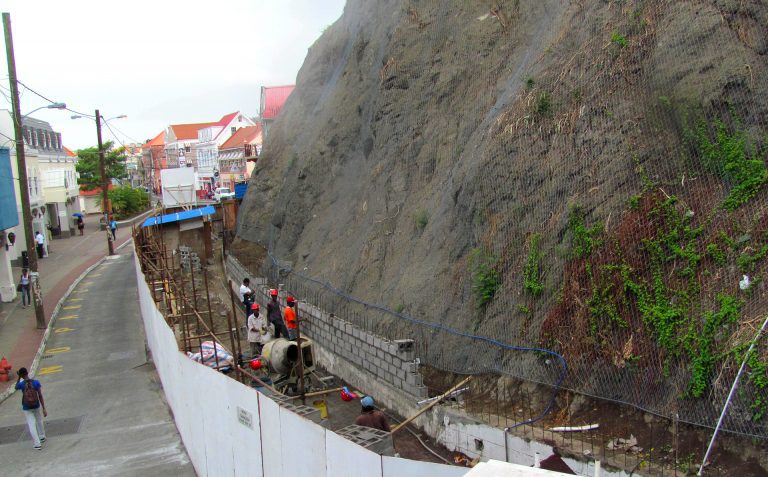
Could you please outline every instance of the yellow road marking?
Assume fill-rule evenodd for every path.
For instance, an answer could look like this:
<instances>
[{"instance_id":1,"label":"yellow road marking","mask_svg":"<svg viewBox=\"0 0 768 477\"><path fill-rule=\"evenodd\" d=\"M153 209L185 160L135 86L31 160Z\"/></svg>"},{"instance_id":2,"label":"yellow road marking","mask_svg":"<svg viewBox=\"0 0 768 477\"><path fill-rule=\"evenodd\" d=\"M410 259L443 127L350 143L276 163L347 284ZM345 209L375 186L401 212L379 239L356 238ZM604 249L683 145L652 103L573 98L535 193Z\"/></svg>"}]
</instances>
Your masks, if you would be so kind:
<instances>
[{"instance_id":1,"label":"yellow road marking","mask_svg":"<svg viewBox=\"0 0 768 477\"><path fill-rule=\"evenodd\" d=\"M65 347L61 347L46 349L46 353L50 354L54 354L63 353L71 351L71 347L63 346Z\"/></svg>"},{"instance_id":2,"label":"yellow road marking","mask_svg":"<svg viewBox=\"0 0 768 477\"><path fill-rule=\"evenodd\" d=\"M37 373L37 375L43 375L55 373L60 372L64 369L62 365L53 365L55 366L44 367L39 369Z\"/></svg>"},{"instance_id":3,"label":"yellow road marking","mask_svg":"<svg viewBox=\"0 0 768 477\"><path fill-rule=\"evenodd\" d=\"M64 316L57 318L60 320L67 320L76 319L80 316L78 315L66 315L68 316Z\"/></svg>"},{"instance_id":4,"label":"yellow road marking","mask_svg":"<svg viewBox=\"0 0 768 477\"><path fill-rule=\"evenodd\" d=\"M63 328L57 328L53 331L58 334L63 333L74 331L74 329L65 327L61 327Z\"/></svg>"},{"instance_id":5,"label":"yellow road marking","mask_svg":"<svg viewBox=\"0 0 768 477\"><path fill-rule=\"evenodd\" d=\"M68 301L81 301L84 299L82 298L69 298Z\"/></svg>"},{"instance_id":6,"label":"yellow road marking","mask_svg":"<svg viewBox=\"0 0 768 477\"><path fill-rule=\"evenodd\" d=\"M103 275L100 273L96 273L98 274L92 274L89 276L94 277L99 277Z\"/></svg>"},{"instance_id":7,"label":"yellow road marking","mask_svg":"<svg viewBox=\"0 0 768 477\"><path fill-rule=\"evenodd\" d=\"M72 306L67 306L62 308L62 309L67 310L73 309L77 309L81 307L81 305L70 305Z\"/></svg>"},{"instance_id":8,"label":"yellow road marking","mask_svg":"<svg viewBox=\"0 0 768 477\"><path fill-rule=\"evenodd\" d=\"M72 292L74 293L83 293L88 291L88 289L83 289L81 290L76 290Z\"/></svg>"}]
</instances>

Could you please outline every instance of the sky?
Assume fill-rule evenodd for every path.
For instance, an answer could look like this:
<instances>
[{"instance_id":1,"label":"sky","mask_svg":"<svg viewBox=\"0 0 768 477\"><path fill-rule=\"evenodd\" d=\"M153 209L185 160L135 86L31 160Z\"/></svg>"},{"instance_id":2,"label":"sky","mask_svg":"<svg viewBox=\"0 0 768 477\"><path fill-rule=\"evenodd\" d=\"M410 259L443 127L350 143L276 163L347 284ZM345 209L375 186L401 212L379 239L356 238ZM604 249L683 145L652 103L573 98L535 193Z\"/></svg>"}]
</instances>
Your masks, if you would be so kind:
<instances>
[{"instance_id":1,"label":"sky","mask_svg":"<svg viewBox=\"0 0 768 477\"><path fill-rule=\"evenodd\" d=\"M191 0L0 0L0 10L10 13L18 79L32 90L20 86L22 115L49 103L32 92L36 92L75 111L93 115L97 107L113 128L102 132L104 139L122 143L143 142L154 137L170 124L217 121L225 114L239 110L251 117L259 113L260 86L293 84L309 48L327 27L340 18L345 0L223 0L218 2ZM97 145L94 121L85 118L71 119L72 111L44 110L33 113L32 117L48 121L56 131L61 132L64 145L74 150ZM0 88L0 109L11 109L4 37L0 38L3 48ZM125 119L109 119L126 114Z\"/></svg>"}]
</instances>

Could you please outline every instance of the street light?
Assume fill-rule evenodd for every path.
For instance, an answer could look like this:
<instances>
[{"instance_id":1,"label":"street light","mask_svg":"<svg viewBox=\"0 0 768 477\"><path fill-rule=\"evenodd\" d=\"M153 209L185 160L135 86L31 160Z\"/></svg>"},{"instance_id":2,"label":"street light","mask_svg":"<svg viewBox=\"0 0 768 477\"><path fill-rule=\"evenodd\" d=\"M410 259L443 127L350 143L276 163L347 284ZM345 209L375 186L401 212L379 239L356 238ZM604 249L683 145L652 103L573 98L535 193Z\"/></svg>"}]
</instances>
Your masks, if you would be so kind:
<instances>
[{"instance_id":1,"label":"street light","mask_svg":"<svg viewBox=\"0 0 768 477\"><path fill-rule=\"evenodd\" d=\"M22 116L22 119L27 117L34 113L34 112L38 111L42 109L60 109L58 110L66 109L66 103L57 102L56 103L52 103L48 105L39 107L28 113Z\"/></svg>"},{"instance_id":2,"label":"street light","mask_svg":"<svg viewBox=\"0 0 768 477\"><path fill-rule=\"evenodd\" d=\"M15 145L19 178L19 188L24 226L24 232L30 271L33 303L34 303L37 329L42 329L46 328L45 315L40 287L37 260L32 229L32 216L30 208L30 203L22 127L22 116L20 112L20 104L10 19L10 13L2 13L6 51L11 97L15 139ZM62 109L67 106L63 103L52 103L52 104L38 108L27 114L28 115L40 109Z\"/></svg>"},{"instance_id":3,"label":"street light","mask_svg":"<svg viewBox=\"0 0 768 477\"><path fill-rule=\"evenodd\" d=\"M127 118L127 115L119 115L105 120L97 108L93 117L96 123L97 137L97 144L98 148L100 172L102 180L102 211L105 215L105 220L108 250L108 255L114 255L113 239L110 232L109 221L111 210L111 206L108 197L108 190L109 180L106 173L106 169L104 153L102 142L101 129L101 121L106 122L115 119ZM70 119L76 119L87 116L80 115L73 115Z\"/></svg>"}]
</instances>

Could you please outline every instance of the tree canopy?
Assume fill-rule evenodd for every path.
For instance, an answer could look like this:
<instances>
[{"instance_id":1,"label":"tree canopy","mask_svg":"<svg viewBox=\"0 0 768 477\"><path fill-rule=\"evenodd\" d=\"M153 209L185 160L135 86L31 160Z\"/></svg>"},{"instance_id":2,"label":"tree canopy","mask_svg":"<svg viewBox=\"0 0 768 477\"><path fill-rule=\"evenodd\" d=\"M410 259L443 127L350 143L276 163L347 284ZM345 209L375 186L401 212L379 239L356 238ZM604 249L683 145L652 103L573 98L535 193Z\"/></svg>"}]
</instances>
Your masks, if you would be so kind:
<instances>
[{"instance_id":1,"label":"tree canopy","mask_svg":"<svg viewBox=\"0 0 768 477\"><path fill-rule=\"evenodd\" d=\"M79 174L78 183L86 190L92 190L102 186L102 180L99 165L99 160L98 147L92 147L84 149L80 149L76 151L78 158L76 169ZM107 141L103 146L105 154L105 159L106 173L110 183L112 179L122 179L127 177L126 165L125 147L113 148L113 142Z\"/></svg>"}]
</instances>

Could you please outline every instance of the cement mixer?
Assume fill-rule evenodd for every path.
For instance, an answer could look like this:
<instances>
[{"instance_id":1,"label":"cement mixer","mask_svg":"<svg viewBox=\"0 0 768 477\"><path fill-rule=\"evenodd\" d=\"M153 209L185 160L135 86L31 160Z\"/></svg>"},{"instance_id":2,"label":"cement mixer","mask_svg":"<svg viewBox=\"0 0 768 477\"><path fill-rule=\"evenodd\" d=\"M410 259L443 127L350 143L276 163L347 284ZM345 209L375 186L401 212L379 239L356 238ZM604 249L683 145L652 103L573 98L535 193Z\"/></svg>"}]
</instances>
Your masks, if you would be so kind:
<instances>
[{"instance_id":1,"label":"cement mixer","mask_svg":"<svg viewBox=\"0 0 768 477\"><path fill-rule=\"evenodd\" d=\"M262 359L269 369L273 384L278 389L296 392L299 378L299 344L295 341L290 341L284 338L278 338L265 344L262 350ZM306 377L315 370L315 364L312 347L312 341L302 336L301 342L303 373ZM309 383L310 379L305 379L305 385Z\"/></svg>"}]
</instances>

